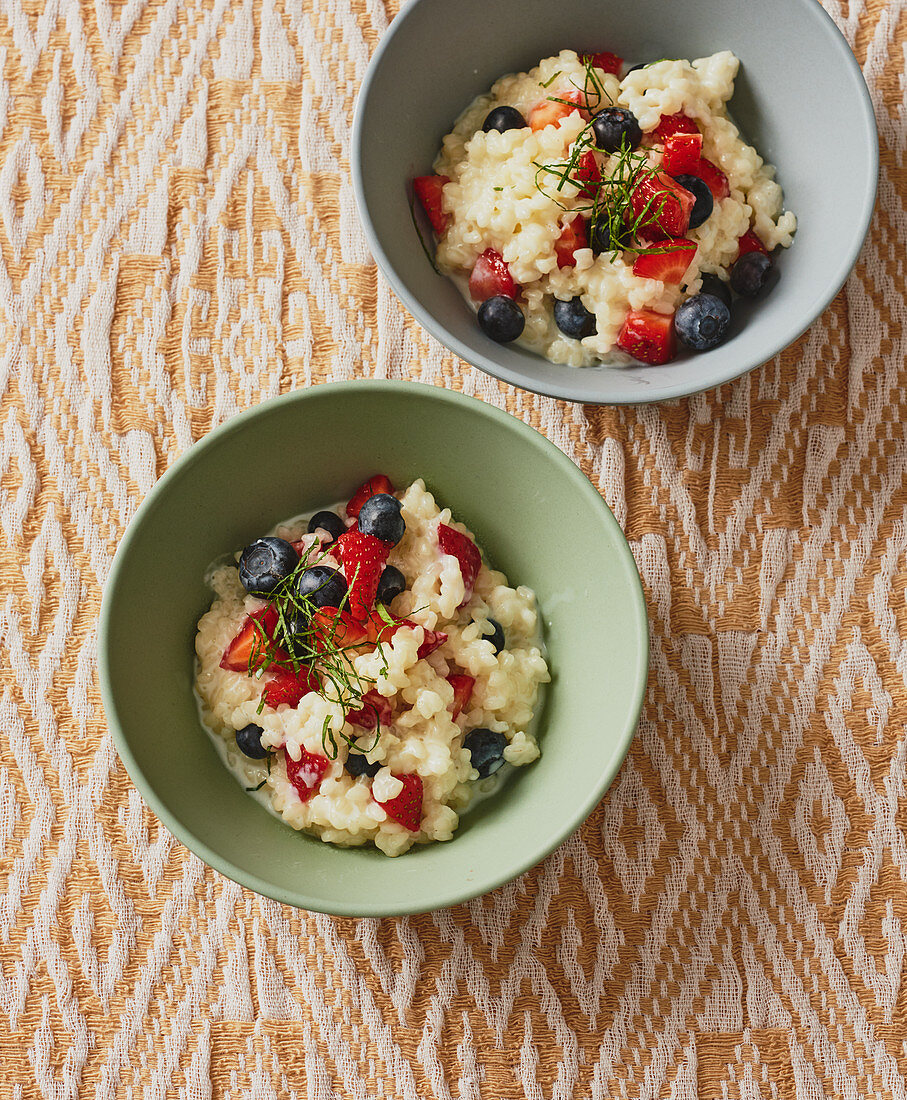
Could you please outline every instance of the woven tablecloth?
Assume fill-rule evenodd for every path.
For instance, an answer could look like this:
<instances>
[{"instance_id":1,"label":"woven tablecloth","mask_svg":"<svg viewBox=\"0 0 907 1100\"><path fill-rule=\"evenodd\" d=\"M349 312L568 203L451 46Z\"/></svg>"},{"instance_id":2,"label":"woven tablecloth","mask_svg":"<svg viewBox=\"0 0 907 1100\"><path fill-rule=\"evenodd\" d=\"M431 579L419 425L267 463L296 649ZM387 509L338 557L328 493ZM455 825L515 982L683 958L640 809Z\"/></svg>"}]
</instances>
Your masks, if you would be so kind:
<instances>
[{"instance_id":1,"label":"woven tablecloth","mask_svg":"<svg viewBox=\"0 0 907 1100\"><path fill-rule=\"evenodd\" d=\"M776 1100L907 1096L907 789L907 557L907 450L905 0L829 0L827 6L860 58L875 102L883 151L879 203L868 242L845 288L819 322L783 355L735 383L687 400L623 411L567 405L504 387L455 360L405 314L372 263L356 218L348 171L351 108L369 56L397 6L364 0L4 0L0 8L0 676L0 1097L131 1097L464 1100L567 1100L574 1097ZM295 387L361 376L411 378L462 389L530 421L568 454L601 490L628 534L645 586L651 622L651 672L641 726L612 790L578 833L524 878L466 906L402 920L331 919L276 905L215 874L173 840L138 797L113 749L100 706L95 654L99 597L124 526L157 477L199 437L238 410Z\"/></svg>"}]
</instances>

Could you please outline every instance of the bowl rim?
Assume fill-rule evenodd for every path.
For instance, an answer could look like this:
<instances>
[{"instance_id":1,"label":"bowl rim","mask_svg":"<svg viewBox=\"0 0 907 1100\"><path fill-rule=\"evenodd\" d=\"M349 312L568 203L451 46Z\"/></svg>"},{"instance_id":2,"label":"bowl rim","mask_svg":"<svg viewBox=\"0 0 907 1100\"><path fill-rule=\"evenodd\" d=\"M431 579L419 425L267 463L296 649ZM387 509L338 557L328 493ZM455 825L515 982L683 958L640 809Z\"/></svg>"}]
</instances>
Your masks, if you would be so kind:
<instances>
[{"instance_id":1,"label":"bowl rim","mask_svg":"<svg viewBox=\"0 0 907 1100\"><path fill-rule=\"evenodd\" d=\"M640 718L646 692L649 660L648 616L641 578L627 539L606 502L582 470L545 436L513 415L474 397L427 384L402 381L363 379L320 384L287 392L228 418L181 454L161 476L136 509L121 540L103 588L97 639L98 672L102 703L108 729L127 774L151 810L177 840L210 867L235 882L273 900L310 911L345 917L394 917L434 911L471 900L511 882L541 862L579 828L607 792L627 754ZM111 675L110 638L118 580L127 568L131 549L160 498L206 450L228 435L240 432L248 422L280 405L299 402L326 391L373 391L389 387L404 395L433 399L464 408L512 431L546 455L572 481L614 536L614 546L625 572L636 629L636 682L627 716L615 739L615 749L590 797L574 806L546 841L512 863L504 873L477 874L471 884L441 892L429 907L420 902L392 906L362 900L361 904L327 902L306 893L305 885L289 890L275 886L266 879L241 868L196 837L165 804L143 772L131 750L121 722Z\"/></svg>"},{"instance_id":2,"label":"bowl rim","mask_svg":"<svg viewBox=\"0 0 907 1100\"><path fill-rule=\"evenodd\" d=\"M396 272L375 230L368 207L362 158L365 136L363 116L371 88L385 54L423 0L411 0L393 20L375 49L362 81L355 105L350 150L350 167L357 209L370 250L380 270L408 312L447 349L478 369L511 385L535 393L567 401L606 405L644 405L705 392L738 378L774 357L799 339L827 309L846 282L857 261L871 225L879 183L879 136L871 95L858 62L841 30L817 0L797 0L804 8L820 17L816 29L824 33L858 87L867 140L871 185L842 258L830 274L826 290L816 296L802 318L779 330L774 351L768 356L748 354L703 385L680 382L654 385L603 396L597 383L597 367L576 368L563 366L563 383L529 379L523 371L500 364L489 354L474 350L450 332L423 307Z\"/></svg>"}]
</instances>

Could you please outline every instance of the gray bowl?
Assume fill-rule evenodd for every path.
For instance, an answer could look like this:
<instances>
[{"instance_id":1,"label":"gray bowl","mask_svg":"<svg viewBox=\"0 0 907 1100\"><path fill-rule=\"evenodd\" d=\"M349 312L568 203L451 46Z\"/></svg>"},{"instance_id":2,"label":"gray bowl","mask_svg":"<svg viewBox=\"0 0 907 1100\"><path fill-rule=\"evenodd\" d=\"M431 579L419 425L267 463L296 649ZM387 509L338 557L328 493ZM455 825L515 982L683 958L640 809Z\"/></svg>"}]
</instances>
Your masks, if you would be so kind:
<instances>
[{"instance_id":1,"label":"gray bowl","mask_svg":"<svg viewBox=\"0 0 907 1100\"><path fill-rule=\"evenodd\" d=\"M410 0L376 50L360 91L353 131L352 174L360 213L374 257L405 306L427 330L461 358L511 384L566 400L605 404L644 403L687 395L730 381L774 356L810 326L834 298L856 261L871 219L878 177L878 141L872 105L861 72L843 36L815 0L638 0L578 0L554 7L549 0ZM479 331L475 317L452 282L433 273L412 224L407 191L411 177L429 172L442 138L468 103L506 72L524 71L567 46L583 51L611 50L634 62L669 57L695 58L728 48L743 62L730 108L745 137L776 167L787 205L800 221L793 247L778 258L782 282L765 301L740 308L734 337L718 349L696 356L686 355L663 367L606 365L579 369L553 364L518 346L497 346Z\"/></svg>"}]
</instances>

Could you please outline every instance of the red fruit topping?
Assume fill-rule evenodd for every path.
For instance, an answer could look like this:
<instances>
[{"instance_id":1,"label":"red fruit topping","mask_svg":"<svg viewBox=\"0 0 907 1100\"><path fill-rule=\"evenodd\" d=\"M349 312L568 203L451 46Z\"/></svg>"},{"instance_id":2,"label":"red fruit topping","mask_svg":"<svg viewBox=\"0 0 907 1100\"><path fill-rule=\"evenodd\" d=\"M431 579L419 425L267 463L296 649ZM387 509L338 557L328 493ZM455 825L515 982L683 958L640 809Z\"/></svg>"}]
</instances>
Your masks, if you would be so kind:
<instances>
[{"instance_id":1,"label":"red fruit topping","mask_svg":"<svg viewBox=\"0 0 907 1100\"><path fill-rule=\"evenodd\" d=\"M298 556L302 556L309 544L306 540L298 540L291 543Z\"/></svg>"},{"instance_id":2,"label":"red fruit topping","mask_svg":"<svg viewBox=\"0 0 907 1100\"><path fill-rule=\"evenodd\" d=\"M659 246L663 251L645 253L639 256L633 264L633 274L643 278L656 279L666 283L679 285L689 267L697 248L696 242L683 238L660 242Z\"/></svg>"},{"instance_id":3,"label":"red fruit topping","mask_svg":"<svg viewBox=\"0 0 907 1100\"><path fill-rule=\"evenodd\" d=\"M458 561L465 588L465 595L459 606L463 606L471 598L475 582L481 567L481 555L474 542L465 535L444 524L438 524L438 540L441 553L454 556Z\"/></svg>"},{"instance_id":4,"label":"red fruit topping","mask_svg":"<svg viewBox=\"0 0 907 1100\"><path fill-rule=\"evenodd\" d=\"M516 298L519 291L501 254L492 248L488 248L477 258L469 280L469 290L473 300L481 302L495 296L501 295L511 298Z\"/></svg>"},{"instance_id":5,"label":"red fruit topping","mask_svg":"<svg viewBox=\"0 0 907 1100\"><path fill-rule=\"evenodd\" d=\"M575 110L579 110L584 118L588 118L588 100L585 92L579 89L575 89L563 93L553 92L551 98L547 98L536 105L529 113L527 121L533 131L538 131L550 125L559 123L561 119L568 117Z\"/></svg>"},{"instance_id":6,"label":"red fruit topping","mask_svg":"<svg viewBox=\"0 0 907 1100\"><path fill-rule=\"evenodd\" d=\"M473 677L463 674L451 674L446 678L454 690L454 700L451 709L452 718L456 718L468 704L471 698L475 681Z\"/></svg>"},{"instance_id":7,"label":"red fruit topping","mask_svg":"<svg viewBox=\"0 0 907 1100\"><path fill-rule=\"evenodd\" d=\"M673 135L679 133L695 134L700 132L697 123L682 113L662 116L654 132L655 139L664 143Z\"/></svg>"},{"instance_id":8,"label":"red fruit topping","mask_svg":"<svg viewBox=\"0 0 907 1100\"><path fill-rule=\"evenodd\" d=\"M711 162L704 158L700 158L695 168L690 169L690 173L702 179L707 185L712 193L714 200L719 201L729 196L730 190L727 178L723 172Z\"/></svg>"},{"instance_id":9,"label":"red fruit topping","mask_svg":"<svg viewBox=\"0 0 907 1100\"><path fill-rule=\"evenodd\" d=\"M389 726L392 720L393 713L390 701L375 690L371 689L362 696L362 708L347 713L346 720L351 723L368 730L374 729L380 722L380 726Z\"/></svg>"},{"instance_id":10,"label":"red fruit topping","mask_svg":"<svg viewBox=\"0 0 907 1100\"><path fill-rule=\"evenodd\" d=\"M559 238L555 243L555 250L559 269L575 266L575 254L579 249L588 248L586 224L582 217L577 216L564 227Z\"/></svg>"},{"instance_id":11,"label":"red fruit topping","mask_svg":"<svg viewBox=\"0 0 907 1100\"><path fill-rule=\"evenodd\" d=\"M572 176L573 181L580 185L579 195L588 198L594 198L598 192L602 180L601 169L595 155L591 150L587 150L577 160Z\"/></svg>"},{"instance_id":12,"label":"red fruit topping","mask_svg":"<svg viewBox=\"0 0 907 1100\"><path fill-rule=\"evenodd\" d=\"M441 236L446 230L450 221L450 215L442 210L442 193L444 185L450 182L449 177L433 175L414 178L413 183L414 191L425 211L437 236Z\"/></svg>"},{"instance_id":13,"label":"red fruit topping","mask_svg":"<svg viewBox=\"0 0 907 1100\"><path fill-rule=\"evenodd\" d=\"M695 174L700 160L703 141L702 135L698 133L676 133L667 138L665 142L663 157L663 166L666 172L672 176L683 174Z\"/></svg>"},{"instance_id":14,"label":"red fruit topping","mask_svg":"<svg viewBox=\"0 0 907 1100\"><path fill-rule=\"evenodd\" d=\"M444 644L449 636L445 633L436 631L423 627L424 639L417 652L417 658L424 658ZM406 620L405 625L412 626L418 625Z\"/></svg>"},{"instance_id":15,"label":"red fruit topping","mask_svg":"<svg viewBox=\"0 0 907 1100\"><path fill-rule=\"evenodd\" d=\"M410 619L394 620L390 623L385 622L376 609L371 614L365 625L369 641L376 643L385 643L390 641L398 629L404 626L414 628L419 625ZM448 634L423 628L423 640L417 652L418 658L423 658L441 646L447 640Z\"/></svg>"},{"instance_id":16,"label":"red fruit topping","mask_svg":"<svg viewBox=\"0 0 907 1100\"><path fill-rule=\"evenodd\" d=\"M350 615L358 622L365 622L374 604L380 578L393 544L363 533L356 529L350 529L338 538L336 544L348 583L348 606Z\"/></svg>"},{"instance_id":17,"label":"red fruit topping","mask_svg":"<svg viewBox=\"0 0 907 1100\"><path fill-rule=\"evenodd\" d=\"M662 171L644 177L631 193L631 206L636 217L645 216L651 229L659 228L668 237L683 237L688 229L690 217L696 197Z\"/></svg>"},{"instance_id":18,"label":"red fruit topping","mask_svg":"<svg viewBox=\"0 0 907 1100\"><path fill-rule=\"evenodd\" d=\"M266 641L272 641L278 622L277 609L270 605L246 617L238 633L228 645L220 662L220 667L226 670L248 673L261 667L269 660L286 656L281 649L266 645Z\"/></svg>"},{"instance_id":19,"label":"red fruit topping","mask_svg":"<svg viewBox=\"0 0 907 1100\"><path fill-rule=\"evenodd\" d=\"M317 609L312 615L310 622L313 630L309 638L314 648L331 649L347 649L355 647L368 648L370 639L366 628L354 620L347 611L331 607Z\"/></svg>"},{"instance_id":20,"label":"red fruit topping","mask_svg":"<svg viewBox=\"0 0 907 1100\"><path fill-rule=\"evenodd\" d=\"M619 75L623 65L623 59L614 53L608 52L602 52L589 55L581 55L583 62L590 62L595 67L607 73Z\"/></svg>"},{"instance_id":21,"label":"red fruit topping","mask_svg":"<svg viewBox=\"0 0 907 1100\"><path fill-rule=\"evenodd\" d=\"M376 801L385 811L389 817L411 831L415 832L419 830L422 814L423 786L421 778L417 774L395 775L403 784L403 790L395 797L385 802Z\"/></svg>"},{"instance_id":22,"label":"red fruit topping","mask_svg":"<svg viewBox=\"0 0 907 1100\"><path fill-rule=\"evenodd\" d=\"M757 251L769 256L769 251L762 241L754 231L751 229L738 239L738 258L747 252Z\"/></svg>"},{"instance_id":23,"label":"red fruit topping","mask_svg":"<svg viewBox=\"0 0 907 1100\"><path fill-rule=\"evenodd\" d=\"M352 518L357 518L364 502L372 496L384 493L393 495L394 490L392 484L385 475L379 474L368 479L356 490L346 507L347 515Z\"/></svg>"},{"instance_id":24,"label":"red fruit topping","mask_svg":"<svg viewBox=\"0 0 907 1100\"><path fill-rule=\"evenodd\" d=\"M319 690L320 684L317 676L309 668L301 667L298 672L283 668L276 669L273 676L265 685L262 695L265 705L275 708L284 703L295 708L305 695Z\"/></svg>"},{"instance_id":25,"label":"red fruit topping","mask_svg":"<svg viewBox=\"0 0 907 1100\"><path fill-rule=\"evenodd\" d=\"M284 749L287 777L294 787L302 802L307 802L317 790L325 773L329 767L331 762L325 757L318 754L313 754L302 746L300 760L295 762Z\"/></svg>"},{"instance_id":26,"label":"red fruit topping","mask_svg":"<svg viewBox=\"0 0 907 1100\"><path fill-rule=\"evenodd\" d=\"M676 355L676 340L673 322L673 314L662 314L646 309L629 312L617 340L618 347L640 360L653 365L659 365L669 362Z\"/></svg>"}]
</instances>

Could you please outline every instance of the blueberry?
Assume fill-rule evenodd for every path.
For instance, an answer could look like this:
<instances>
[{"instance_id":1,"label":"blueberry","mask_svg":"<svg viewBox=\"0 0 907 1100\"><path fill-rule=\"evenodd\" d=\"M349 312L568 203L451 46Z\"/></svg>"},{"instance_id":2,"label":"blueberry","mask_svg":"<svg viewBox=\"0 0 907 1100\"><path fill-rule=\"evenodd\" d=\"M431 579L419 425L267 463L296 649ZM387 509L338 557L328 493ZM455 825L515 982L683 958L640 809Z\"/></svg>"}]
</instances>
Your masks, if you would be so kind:
<instances>
[{"instance_id":1,"label":"blueberry","mask_svg":"<svg viewBox=\"0 0 907 1100\"><path fill-rule=\"evenodd\" d=\"M553 312L556 325L563 334L574 339L580 339L596 334L595 316L583 305L581 297L577 296L568 301L555 300Z\"/></svg>"},{"instance_id":2,"label":"blueberry","mask_svg":"<svg viewBox=\"0 0 907 1100\"><path fill-rule=\"evenodd\" d=\"M309 618L303 612L298 612L293 618L288 619L282 632L283 636L283 643L288 652L299 661L309 660L316 656L313 650L310 636L311 632L311 626Z\"/></svg>"},{"instance_id":3,"label":"blueberry","mask_svg":"<svg viewBox=\"0 0 907 1100\"><path fill-rule=\"evenodd\" d=\"M401 514L401 504L393 495L386 493L379 493L370 497L363 503L358 518L358 527L361 532L393 544L399 543L405 531L405 523Z\"/></svg>"},{"instance_id":4,"label":"blueberry","mask_svg":"<svg viewBox=\"0 0 907 1100\"><path fill-rule=\"evenodd\" d=\"M243 754L252 759L265 759L270 751L262 746L261 741L263 730L259 725L250 724L240 730L236 731L235 737L237 746Z\"/></svg>"},{"instance_id":5,"label":"blueberry","mask_svg":"<svg viewBox=\"0 0 907 1100\"><path fill-rule=\"evenodd\" d=\"M484 639L490 641L496 655L500 653L505 647L506 641L504 630L500 623L490 617L483 626L492 628L490 632L487 630L482 631Z\"/></svg>"},{"instance_id":6,"label":"blueberry","mask_svg":"<svg viewBox=\"0 0 907 1100\"><path fill-rule=\"evenodd\" d=\"M706 183L701 178L686 174L681 174L674 177L675 181L695 196L695 202L691 214L689 224L690 229L696 228L705 222L712 213L714 206L714 199L711 191Z\"/></svg>"},{"instance_id":7,"label":"blueberry","mask_svg":"<svg viewBox=\"0 0 907 1100\"><path fill-rule=\"evenodd\" d=\"M507 739L503 733L494 732L486 728L478 728L471 731L464 739L464 747L469 751L473 767L479 772L479 778L487 778L502 767L504 762L503 752L507 745Z\"/></svg>"},{"instance_id":8,"label":"blueberry","mask_svg":"<svg viewBox=\"0 0 907 1100\"><path fill-rule=\"evenodd\" d=\"M395 567L388 565L384 569L380 577L376 597L376 601L383 604L388 605L406 589L406 580L403 574Z\"/></svg>"},{"instance_id":9,"label":"blueberry","mask_svg":"<svg viewBox=\"0 0 907 1100\"><path fill-rule=\"evenodd\" d=\"M289 542L275 537L265 537L255 541L243 550L239 564L239 579L247 591L254 594L266 594L272 592L283 579L293 572L299 561L299 556Z\"/></svg>"},{"instance_id":10,"label":"blueberry","mask_svg":"<svg viewBox=\"0 0 907 1100\"><path fill-rule=\"evenodd\" d=\"M731 317L730 308L718 298L709 294L699 294L685 300L677 309L674 320L675 331L684 344L696 351L706 351L718 346L727 338Z\"/></svg>"},{"instance_id":11,"label":"blueberry","mask_svg":"<svg viewBox=\"0 0 907 1100\"><path fill-rule=\"evenodd\" d=\"M715 274L703 274L701 279L702 283L700 293L712 295L722 301L730 308L732 300L730 289L727 283Z\"/></svg>"},{"instance_id":12,"label":"blueberry","mask_svg":"<svg viewBox=\"0 0 907 1100\"><path fill-rule=\"evenodd\" d=\"M606 253L624 249L630 246L631 240L631 235L624 225L617 239L612 237L610 223L603 219L591 223L589 234L590 247L596 256Z\"/></svg>"},{"instance_id":13,"label":"blueberry","mask_svg":"<svg viewBox=\"0 0 907 1100\"><path fill-rule=\"evenodd\" d=\"M379 762L369 763L363 753L351 750L344 764L346 771L352 776L356 777L366 775L370 777L374 777L382 766Z\"/></svg>"},{"instance_id":14,"label":"blueberry","mask_svg":"<svg viewBox=\"0 0 907 1100\"><path fill-rule=\"evenodd\" d=\"M328 511L319 511L313 515L308 524L307 531L313 533L320 528L329 533L333 542L346 531L346 526L343 521L336 513Z\"/></svg>"},{"instance_id":15,"label":"blueberry","mask_svg":"<svg viewBox=\"0 0 907 1100\"><path fill-rule=\"evenodd\" d=\"M510 106L502 106L491 111L487 116L482 127L483 131L488 132L492 130L503 132L513 129L523 128L527 126L527 122L519 111Z\"/></svg>"},{"instance_id":16,"label":"blueberry","mask_svg":"<svg viewBox=\"0 0 907 1100\"><path fill-rule=\"evenodd\" d=\"M478 321L483 332L498 343L510 343L522 334L525 324L523 312L514 300L502 294L487 299L478 310Z\"/></svg>"},{"instance_id":17,"label":"blueberry","mask_svg":"<svg viewBox=\"0 0 907 1100\"><path fill-rule=\"evenodd\" d=\"M598 113L594 118L592 124L596 146L606 152L614 152L620 149L624 143L629 150L637 148L643 136L637 118L626 108L608 107Z\"/></svg>"},{"instance_id":18,"label":"blueberry","mask_svg":"<svg viewBox=\"0 0 907 1100\"><path fill-rule=\"evenodd\" d=\"M624 74L625 78L629 73L646 68L649 63L638 63L628 68Z\"/></svg>"},{"instance_id":19,"label":"blueberry","mask_svg":"<svg viewBox=\"0 0 907 1100\"><path fill-rule=\"evenodd\" d=\"M745 254L738 259L731 270L730 285L735 292L743 297L752 298L762 297L770 291L778 280L779 274L769 257L758 251L752 251Z\"/></svg>"},{"instance_id":20,"label":"blueberry","mask_svg":"<svg viewBox=\"0 0 907 1100\"><path fill-rule=\"evenodd\" d=\"M305 570L299 578L297 588L299 596L304 597L316 607L339 607L347 593L347 583L340 571L327 566L318 565Z\"/></svg>"}]
</instances>

